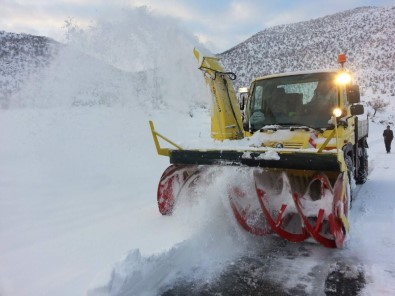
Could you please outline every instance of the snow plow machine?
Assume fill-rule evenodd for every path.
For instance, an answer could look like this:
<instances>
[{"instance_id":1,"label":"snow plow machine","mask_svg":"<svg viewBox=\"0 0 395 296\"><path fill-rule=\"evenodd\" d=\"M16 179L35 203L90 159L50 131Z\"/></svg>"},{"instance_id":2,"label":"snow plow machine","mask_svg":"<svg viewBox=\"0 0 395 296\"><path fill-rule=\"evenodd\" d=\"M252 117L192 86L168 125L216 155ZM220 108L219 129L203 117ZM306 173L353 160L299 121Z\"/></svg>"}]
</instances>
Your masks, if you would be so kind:
<instances>
[{"instance_id":1,"label":"snow plow machine","mask_svg":"<svg viewBox=\"0 0 395 296\"><path fill-rule=\"evenodd\" d=\"M338 56L339 69L332 70L297 72L264 76L256 79L237 96L232 84L236 74L224 71L217 58L202 55L194 49L195 56L199 61L199 66L212 93L211 137L218 143L226 143L223 148L184 149L156 131L151 120L150 127L158 154L168 156L171 164L164 172L159 182L157 196L159 210L162 215L171 215L174 207L182 193L201 185L202 177L212 166L224 169L234 166L249 173L250 185L242 186L236 182L226 188L231 210L240 227L252 234L260 236L274 234L292 242L313 241L330 248L342 248L349 229L348 216L355 184L366 182L368 171L368 156L367 152L368 120L360 100L359 86L352 83L351 73L343 67L347 57L343 54ZM160 142L164 142L172 148L162 148ZM235 143L234 148L229 148L229 142Z\"/></svg>"}]
</instances>

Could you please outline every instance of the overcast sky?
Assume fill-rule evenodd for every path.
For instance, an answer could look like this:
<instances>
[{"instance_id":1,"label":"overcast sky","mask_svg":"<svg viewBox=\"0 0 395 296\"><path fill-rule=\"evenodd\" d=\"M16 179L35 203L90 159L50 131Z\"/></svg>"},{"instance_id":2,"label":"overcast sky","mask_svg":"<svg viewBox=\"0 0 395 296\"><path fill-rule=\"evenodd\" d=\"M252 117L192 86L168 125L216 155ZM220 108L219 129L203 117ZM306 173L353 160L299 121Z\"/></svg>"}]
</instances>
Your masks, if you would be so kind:
<instances>
[{"instance_id":1,"label":"overcast sky","mask_svg":"<svg viewBox=\"0 0 395 296\"><path fill-rule=\"evenodd\" d=\"M170 16L178 19L181 25L199 38L201 42L206 44L208 48L215 52L222 52L234 46L267 27L307 20L362 6L395 6L395 0L266 0L139 0L0 0L0 30L11 32L20 32L51 37L59 41L63 41L65 20L72 18L81 27L91 24L101 12L129 7L146 6L155 14Z\"/></svg>"}]
</instances>

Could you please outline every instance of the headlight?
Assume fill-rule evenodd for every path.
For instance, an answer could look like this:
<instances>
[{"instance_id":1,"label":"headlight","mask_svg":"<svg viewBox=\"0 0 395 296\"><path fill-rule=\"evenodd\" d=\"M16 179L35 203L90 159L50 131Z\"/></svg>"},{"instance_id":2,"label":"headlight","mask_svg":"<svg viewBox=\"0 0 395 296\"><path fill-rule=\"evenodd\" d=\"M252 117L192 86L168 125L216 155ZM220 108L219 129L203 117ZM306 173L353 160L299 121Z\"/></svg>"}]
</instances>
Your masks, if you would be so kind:
<instances>
[{"instance_id":1,"label":"headlight","mask_svg":"<svg viewBox=\"0 0 395 296\"><path fill-rule=\"evenodd\" d=\"M339 108L335 108L333 111L333 115L336 117L340 117L342 114L342 110Z\"/></svg>"},{"instance_id":2,"label":"headlight","mask_svg":"<svg viewBox=\"0 0 395 296\"><path fill-rule=\"evenodd\" d=\"M351 75L347 73L343 73L339 74L336 78L336 83L339 84L347 84L351 82Z\"/></svg>"}]
</instances>

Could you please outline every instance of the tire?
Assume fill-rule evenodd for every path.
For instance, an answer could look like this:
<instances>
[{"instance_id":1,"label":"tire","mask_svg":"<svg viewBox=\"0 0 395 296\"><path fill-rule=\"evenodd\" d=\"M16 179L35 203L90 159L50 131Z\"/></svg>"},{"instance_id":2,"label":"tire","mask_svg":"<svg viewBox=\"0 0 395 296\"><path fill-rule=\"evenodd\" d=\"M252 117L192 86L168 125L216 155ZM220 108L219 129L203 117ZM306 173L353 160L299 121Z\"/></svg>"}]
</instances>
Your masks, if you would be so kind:
<instances>
[{"instance_id":1,"label":"tire","mask_svg":"<svg viewBox=\"0 0 395 296\"><path fill-rule=\"evenodd\" d=\"M367 149L364 147L360 147L358 153L357 160L359 164L358 171L357 169L355 180L357 184L362 184L366 182L367 181L368 173L368 158Z\"/></svg>"},{"instance_id":2,"label":"tire","mask_svg":"<svg viewBox=\"0 0 395 296\"><path fill-rule=\"evenodd\" d=\"M350 155L346 155L345 160L346 165L348 170L348 178L350 189L350 207L353 200L353 194L355 187L355 182L356 184L355 177L355 167L353 163L352 158Z\"/></svg>"}]
</instances>

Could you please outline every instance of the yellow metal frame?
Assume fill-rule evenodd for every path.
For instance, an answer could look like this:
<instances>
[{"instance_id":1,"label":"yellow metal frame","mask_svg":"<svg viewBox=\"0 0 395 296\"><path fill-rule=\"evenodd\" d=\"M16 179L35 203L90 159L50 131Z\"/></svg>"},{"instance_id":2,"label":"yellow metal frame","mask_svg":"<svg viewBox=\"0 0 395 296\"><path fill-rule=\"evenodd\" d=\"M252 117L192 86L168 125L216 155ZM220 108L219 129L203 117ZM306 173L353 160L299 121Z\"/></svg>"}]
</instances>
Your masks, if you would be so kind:
<instances>
[{"instance_id":1,"label":"yellow metal frame","mask_svg":"<svg viewBox=\"0 0 395 296\"><path fill-rule=\"evenodd\" d=\"M334 136L336 132L335 128L326 139L325 141L318 150L318 153L321 153L325 148L329 142Z\"/></svg>"},{"instance_id":2,"label":"yellow metal frame","mask_svg":"<svg viewBox=\"0 0 395 296\"><path fill-rule=\"evenodd\" d=\"M199 69L203 72L206 83L210 88L212 95L211 138L221 141L226 140L231 140L242 139L244 136L244 132L241 112L237 100L233 85L229 75L234 74L229 72L225 72L217 58L204 56L195 48L193 52L199 64Z\"/></svg>"},{"instance_id":3,"label":"yellow metal frame","mask_svg":"<svg viewBox=\"0 0 395 296\"><path fill-rule=\"evenodd\" d=\"M180 146L176 144L164 136L159 133L155 130L154 125L152 121L149 121L151 131L156 148L159 155L168 156L170 156L170 150L172 149L166 148L162 148L160 145L158 137L164 140L175 147L179 150L183 150L184 149Z\"/></svg>"}]
</instances>

